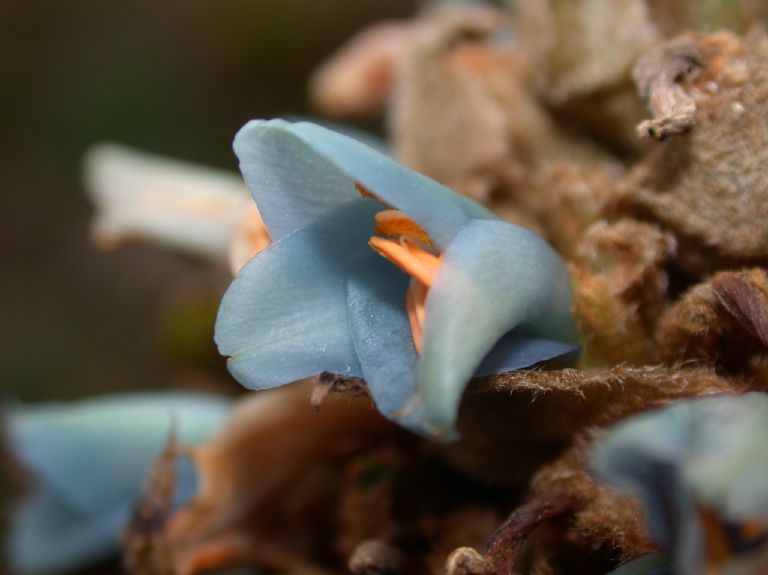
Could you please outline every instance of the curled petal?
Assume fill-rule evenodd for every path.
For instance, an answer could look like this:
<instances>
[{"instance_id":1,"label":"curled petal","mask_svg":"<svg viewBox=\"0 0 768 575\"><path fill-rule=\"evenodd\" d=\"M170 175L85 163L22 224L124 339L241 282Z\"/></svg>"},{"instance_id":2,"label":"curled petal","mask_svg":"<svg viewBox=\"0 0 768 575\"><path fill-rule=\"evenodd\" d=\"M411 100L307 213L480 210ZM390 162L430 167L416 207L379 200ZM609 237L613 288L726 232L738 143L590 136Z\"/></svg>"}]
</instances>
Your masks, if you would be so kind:
<instances>
[{"instance_id":1,"label":"curled petal","mask_svg":"<svg viewBox=\"0 0 768 575\"><path fill-rule=\"evenodd\" d=\"M563 262L544 240L525 229L503 222L473 221L463 228L446 252L428 296L424 329L424 349L418 369L418 387L426 421L435 435L452 434L461 396L468 382L497 342L516 327L518 335L556 341L561 349L569 349L576 340L576 329L570 314L571 300L569 276ZM518 369L552 357L557 350L546 345L539 347L540 354L520 354L521 364L507 367Z\"/></svg>"},{"instance_id":2,"label":"curled petal","mask_svg":"<svg viewBox=\"0 0 768 575\"><path fill-rule=\"evenodd\" d=\"M356 352L362 368L362 373L378 410L387 417L417 432L424 433L416 400L416 383L415 372L419 357L414 346L410 324L405 311L405 295L410 279L376 254L372 254L351 273L347 282L350 327Z\"/></svg>"},{"instance_id":3,"label":"curled petal","mask_svg":"<svg viewBox=\"0 0 768 575\"><path fill-rule=\"evenodd\" d=\"M256 120L248 123L236 136L234 145L247 186L253 195L273 240L277 240L308 225L322 215L360 196L354 185L358 182L384 203L402 211L420 224L438 247L445 248L463 225L473 218L496 220L495 216L485 208L455 193L434 181L405 167L383 154L346 136L310 123L291 123L281 120Z\"/></svg>"},{"instance_id":4,"label":"curled petal","mask_svg":"<svg viewBox=\"0 0 768 575\"><path fill-rule=\"evenodd\" d=\"M183 443L193 445L207 438L224 420L229 410L229 401L212 396L189 393L145 393L116 395L69 404L48 404L32 407L14 407L9 409L7 431L11 453L30 474L35 491L20 503L11 520L8 542L8 555L19 573L33 573L79 567L109 555L117 550L119 533L139 495L145 474L165 444L172 428ZM190 492L195 476L183 472L179 479L180 490Z\"/></svg>"},{"instance_id":5,"label":"curled petal","mask_svg":"<svg viewBox=\"0 0 768 575\"><path fill-rule=\"evenodd\" d=\"M94 230L95 238L108 248L125 239L139 239L150 240L225 263L228 259L232 236L249 202L248 194L241 180L234 174L156 156L113 144L99 144L90 150L85 159L85 179L91 198L98 210Z\"/></svg>"},{"instance_id":6,"label":"curled petal","mask_svg":"<svg viewBox=\"0 0 768 575\"><path fill-rule=\"evenodd\" d=\"M229 370L239 382L251 388L268 388L281 385L325 371L351 376L360 376L360 369L349 334L345 281L350 269L362 258L371 253L366 243L374 230L374 214L378 207L371 201L358 198L308 226L274 243L246 265L229 288L222 301L216 325L216 341L222 354L229 357Z\"/></svg>"}]
</instances>

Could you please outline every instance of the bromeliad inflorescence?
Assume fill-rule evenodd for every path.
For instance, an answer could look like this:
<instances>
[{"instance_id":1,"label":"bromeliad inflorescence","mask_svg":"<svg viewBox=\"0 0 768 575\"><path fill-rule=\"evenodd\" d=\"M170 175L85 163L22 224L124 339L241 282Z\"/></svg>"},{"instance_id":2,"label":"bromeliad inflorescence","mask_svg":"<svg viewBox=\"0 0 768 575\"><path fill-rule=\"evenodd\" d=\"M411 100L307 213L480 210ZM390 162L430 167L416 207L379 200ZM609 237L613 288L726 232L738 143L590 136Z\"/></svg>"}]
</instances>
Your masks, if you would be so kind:
<instances>
[{"instance_id":1,"label":"bromeliad inflorescence","mask_svg":"<svg viewBox=\"0 0 768 575\"><path fill-rule=\"evenodd\" d=\"M575 350L576 330L570 314L571 298L569 278L563 262L545 241L531 231L502 221L483 207L350 138L312 124L253 120L239 132L234 143L244 177L274 243L251 260L241 271L222 301L215 333L221 353L229 357L230 372L244 385L257 389L274 387L326 371L365 379L379 411L413 431L437 438L456 438L455 424L462 394L471 377L519 369Z\"/></svg>"}]
</instances>

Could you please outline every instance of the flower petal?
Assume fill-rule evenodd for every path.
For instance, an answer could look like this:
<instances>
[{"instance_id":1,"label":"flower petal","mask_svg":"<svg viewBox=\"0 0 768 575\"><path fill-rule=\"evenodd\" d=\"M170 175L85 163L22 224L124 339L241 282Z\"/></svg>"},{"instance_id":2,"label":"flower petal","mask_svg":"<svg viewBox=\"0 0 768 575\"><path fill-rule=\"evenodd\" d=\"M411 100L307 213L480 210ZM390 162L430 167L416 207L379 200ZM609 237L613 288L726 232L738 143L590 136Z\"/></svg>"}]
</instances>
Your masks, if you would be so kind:
<instances>
[{"instance_id":1,"label":"flower petal","mask_svg":"<svg viewBox=\"0 0 768 575\"><path fill-rule=\"evenodd\" d=\"M705 568L707 543L701 513L702 508L715 512L722 523L734 525L757 520L764 526L768 521L768 490L764 481L768 471L768 395L754 392L739 396L719 396L680 401L662 409L629 418L613 428L596 448L593 465L598 474L618 486L634 490L642 499L647 509L651 535L672 554L675 572L698 573Z\"/></svg>"},{"instance_id":2,"label":"flower petal","mask_svg":"<svg viewBox=\"0 0 768 575\"><path fill-rule=\"evenodd\" d=\"M410 325L405 310L405 295L410 279L377 254L372 254L352 271L347 281L350 328L354 345L367 386L378 410L385 416L416 432L426 431L420 426L420 413L411 408L416 405L416 368L418 356L414 347Z\"/></svg>"},{"instance_id":3,"label":"flower petal","mask_svg":"<svg viewBox=\"0 0 768 575\"><path fill-rule=\"evenodd\" d=\"M401 165L390 158L346 136L310 123L291 123L280 120L257 120L247 123L236 136L234 146L247 185L253 195L273 240L277 240L305 226L330 210L359 196L354 183L359 182L379 199L410 216L424 228L438 247L445 248L469 218L498 219L490 211L428 178Z\"/></svg>"},{"instance_id":4,"label":"flower petal","mask_svg":"<svg viewBox=\"0 0 768 575\"><path fill-rule=\"evenodd\" d=\"M514 330L499 340L491 351L482 361L475 373L476 377L512 371L531 366L537 363L569 354L577 351L580 347L573 343L526 335L520 330Z\"/></svg>"},{"instance_id":5,"label":"flower petal","mask_svg":"<svg viewBox=\"0 0 768 575\"><path fill-rule=\"evenodd\" d=\"M8 417L8 434L12 451L22 465L31 472L40 489L49 490L76 512L85 515L96 515L118 506L131 504L138 496L144 477L152 462L162 449L175 422L178 427L178 438L184 444L195 444L208 437L223 421L229 409L229 401L213 396L189 393L144 393L116 395L68 404L46 404L41 406L12 408Z\"/></svg>"},{"instance_id":6,"label":"flower petal","mask_svg":"<svg viewBox=\"0 0 768 575\"><path fill-rule=\"evenodd\" d=\"M358 199L340 207L321 219L271 245L243 268L224 296L216 324L216 339L220 353L229 357L229 368L234 377L245 386L260 389L278 386L325 371L358 377L361 372L350 338L346 297L346 277L350 269L362 258L370 253L367 242L374 229L374 214L379 208L372 200Z\"/></svg>"},{"instance_id":7,"label":"flower petal","mask_svg":"<svg viewBox=\"0 0 768 575\"><path fill-rule=\"evenodd\" d=\"M239 177L235 174L157 156L115 144L100 144L90 149L84 161L85 179L91 198L98 210L95 226L95 236L101 243L111 246L126 238L149 239L221 262L227 262L232 235L250 202L247 191Z\"/></svg>"},{"instance_id":8,"label":"flower petal","mask_svg":"<svg viewBox=\"0 0 768 575\"><path fill-rule=\"evenodd\" d=\"M576 342L576 329L570 314L571 298L569 275L562 260L543 239L529 231L505 222L474 220L463 228L446 252L428 296L424 329L424 349L418 369L418 384L426 420L435 435L452 434L461 397L468 382L483 360L505 334L520 326L518 334L570 343ZM544 345L542 358L532 354L520 354L527 365L551 357L551 349Z\"/></svg>"},{"instance_id":9,"label":"flower petal","mask_svg":"<svg viewBox=\"0 0 768 575\"><path fill-rule=\"evenodd\" d=\"M27 575L68 572L108 558L118 552L120 531L130 512L130 503L126 503L90 517L80 515L50 493L36 493L19 504L11 518L7 544L8 561L12 572Z\"/></svg>"}]
</instances>

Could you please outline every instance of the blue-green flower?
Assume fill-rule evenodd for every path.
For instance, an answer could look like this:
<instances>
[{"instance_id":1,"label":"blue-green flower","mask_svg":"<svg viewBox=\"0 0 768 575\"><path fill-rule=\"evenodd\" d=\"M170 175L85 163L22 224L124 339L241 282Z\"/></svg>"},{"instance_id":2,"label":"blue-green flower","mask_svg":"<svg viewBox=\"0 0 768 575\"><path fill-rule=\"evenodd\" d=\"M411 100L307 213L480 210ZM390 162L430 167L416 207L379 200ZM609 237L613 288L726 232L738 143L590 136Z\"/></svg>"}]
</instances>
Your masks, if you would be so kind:
<instances>
[{"instance_id":1,"label":"blue-green flower","mask_svg":"<svg viewBox=\"0 0 768 575\"><path fill-rule=\"evenodd\" d=\"M12 456L31 478L31 491L19 502L11 519L7 543L7 553L13 573L36 574L69 571L109 557L118 551L119 534L140 494L145 474L168 440L170 430L174 425L181 443L194 445L204 440L220 426L229 410L229 401L211 396L188 393L142 393L110 396L67 404L52 404L12 407L7 414L7 434ZM177 477L180 497L191 496L194 489L194 476L191 466L181 465Z\"/></svg>"},{"instance_id":2,"label":"blue-green flower","mask_svg":"<svg viewBox=\"0 0 768 575\"><path fill-rule=\"evenodd\" d=\"M380 412L416 432L443 438L455 436L454 426L462 393L472 376L517 369L575 350L575 333L570 313L571 295L568 272L557 254L537 234L502 221L483 207L350 138L313 124L277 121L251 121L237 135L234 146L245 179L274 243L251 260L241 271L222 300L215 334L221 354L228 356L230 372L244 385L258 389L274 387L325 371L364 378ZM406 275L380 253L407 270Z\"/></svg>"},{"instance_id":3,"label":"blue-green flower","mask_svg":"<svg viewBox=\"0 0 768 575\"><path fill-rule=\"evenodd\" d=\"M765 543L768 523L768 394L751 393L741 396L721 396L680 401L660 410L632 417L618 425L597 445L593 466L600 475L616 485L633 490L640 496L647 510L651 535L671 556L671 572L681 575L717 572L733 559L746 560L748 552ZM764 573L767 565L764 557L753 570L741 565L742 573Z\"/></svg>"}]
</instances>

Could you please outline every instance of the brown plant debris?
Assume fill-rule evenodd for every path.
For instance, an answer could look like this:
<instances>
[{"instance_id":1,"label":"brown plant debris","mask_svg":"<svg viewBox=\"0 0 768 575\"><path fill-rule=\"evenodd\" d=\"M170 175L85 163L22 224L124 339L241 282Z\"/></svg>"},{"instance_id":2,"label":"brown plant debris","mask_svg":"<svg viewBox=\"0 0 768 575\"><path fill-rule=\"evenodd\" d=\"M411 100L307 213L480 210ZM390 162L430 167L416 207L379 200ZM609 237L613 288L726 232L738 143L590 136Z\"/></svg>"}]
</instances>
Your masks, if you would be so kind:
<instances>
[{"instance_id":1,"label":"brown plant debris","mask_svg":"<svg viewBox=\"0 0 768 575\"><path fill-rule=\"evenodd\" d=\"M458 424L461 440L452 444L431 447L462 473L489 485L524 488L539 469L558 458L573 443L574 437L588 428L607 426L633 413L661 406L675 399L713 393L729 393L738 389L733 382L718 376L709 368L621 367L584 370L571 369L518 371L476 380L465 394L460 411Z\"/></svg>"},{"instance_id":2,"label":"brown plant debris","mask_svg":"<svg viewBox=\"0 0 768 575\"><path fill-rule=\"evenodd\" d=\"M743 34L755 23L768 17L768 5L762 0L708 0L704 3L700 0L648 0L651 13L658 29L666 36L672 36L688 30L694 30L704 32L712 32L720 30L728 30Z\"/></svg>"},{"instance_id":3,"label":"brown plant debris","mask_svg":"<svg viewBox=\"0 0 768 575\"><path fill-rule=\"evenodd\" d=\"M652 119L642 122L638 127L638 134L642 137L648 137L664 140L671 136L688 132L695 125L697 108L694 98L683 89L683 84L693 82L701 71L703 57L699 43L692 36L684 36L650 50L641 60L635 68L633 76L640 95L647 104L652 114Z\"/></svg>"},{"instance_id":4,"label":"brown plant debris","mask_svg":"<svg viewBox=\"0 0 768 575\"><path fill-rule=\"evenodd\" d=\"M624 560L655 551L656 547L647 532L646 519L642 505L637 499L623 491L617 490L595 479L590 471L589 463L593 438L600 432L588 430L577 438L572 447L565 451L562 456L542 469L532 481L531 488L533 494L545 494L555 490L563 490L579 500L582 505L567 524L562 524L555 533L547 533L547 546L537 546L533 541L534 553L547 553L547 547L558 548L566 541L575 542L584 549L597 549L606 544L615 550L613 560Z\"/></svg>"},{"instance_id":5,"label":"brown plant debris","mask_svg":"<svg viewBox=\"0 0 768 575\"><path fill-rule=\"evenodd\" d=\"M569 260L574 259L582 239L586 232L592 225L605 219L612 214L617 190L618 180L623 174L616 166L587 166L574 163L556 162L548 165L541 170L536 185L536 193L525 199L527 204L543 224L547 238L562 256Z\"/></svg>"},{"instance_id":6,"label":"brown plant debris","mask_svg":"<svg viewBox=\"0 0 768 575\"><path fill-rule=\"evenodd\" d=\"M560 130L545 109L535 98L528 85L526 59L516 43L492 35L506 29L507 23L497 11L463 6L426 13L416 24L404 55L391 109L390 124L395 154L403 163L465 194L504 212L514 213L516 206L509 196L529 193L531 173L540 163L550 160L576 159L587 162L604 160L608 155L593 143Z\"/></svg>"},{"instance_id":7,"label":"brown plant debris","mask_svg":"<svg viewBox=\"0 0 768 575\"><path fill-rule=\"evenodd\" d=\"M399 430L380 416L366 398L351 398L334 395L327 396L320 410L315 412L308 402L312 381L251 395L242 401L216 436L189 453L197 469L200 486L195 498L172 516L163 528L173 566L173 573L185 575L211 568L237 564L257 565L282 569L300 567L312 554L313 545L329 533L323 501L336 497L339 486L332 463L398 435Z\"/></svg>"},{"instance_id":8,"label":"brown plant debris","mask_svg":"<svg viewBox=\"0 0 768 575\"><path fill-rule=\"evenodd\" d=\"M768 348L768 273L763 269L753 269L740 274L728 273L721 274L714 278L712 282L715 294L723 307L750 333L759 339L766 348Z\"/></svg>"},{"instance_id":9,"label":"brown plant debris","mask_svg":"<svg viewBox=\"0 0 768 575\"><path fill-rule=\"evenodd\" d=\"M757 268L738 272L723 272L715 275L708 281L693 287L662 315L656 335L659 358L670 365L685 361L693 361L717 366L722 370L743 372L750 367L750 357L759 352L765 353L768 342L768 275L764 269Z\"/></svg>"},{"instance_id":10,"label":"brown plant debris","mask_svg":"<svg viewBox=\"0 0 768 575\"><path fill-rule=\"evenodd\" d=\"M652 333L655 321L665 303L668 279L665 265L675 255L676 243L673 237L654 226L623 218L611 225L599 220L587 231L576 249L575 260L571 267L574 280L574 313L580 326L583 347L581 361L583 366L609 366L623 363L641 365L651 360L653 349Z\"/></svg>"},{"instance_id":11,"label":"brown plant debris","mask_svg":"<svg viewBox=\"0 0 768 575\"><path fill-rule=\"evenodd\" d=\"M310 404L317 410L319 410L324 400L331 394L335 394L342 393L354 396L358 396L367 394L364 380L356 378L349 378L328 372L323 372L313 380L310 400Z\"/></svg>"},{"instance_id":12,"label":"brown plant debris","mask_svg":"<svg viewBox=\"0 0 768 575\"><path fill-rule=\"evenodd\" d=\"M695 104L695 126L686 134L679 134L654 148L650 154L632 170L622 187L621 211L654 221L675 233L679 246L677 264L691 274L768 262L768 116L764 113L768 102L768 42L763 32L756 32L743 40L731 34L721 33L708 36L688 35L671 41L659 50L676 55L670 59L684 63L667 70L669 57L652 58L644 64L641 76L653 79L668 92L668 98L678 103L687 99ZM698 72L687 74L684 64L687 59ZM674 70L683 71L675 77Z\"/></svg>"},{"instance_id":13,"label":"brown plant debris","mask_svg":"<svg viewBox=\"0 0 768 575\"><path fill-rule=\"evenodd\" d=\"M310 81L310 98L316 109L325 115L335 118L355 118L375 116L384 110L390 98L404 48L407 44L411 28L409 22L390 21L375 24L359 32L315 71Z\"/></svg>"},{"instance_id":14,"label":"brown plant debris","mask_svg":"<svg viewBox=\"0 0 768 575\"><path fill-rule=\"evenodd\" d=\"M513 511L506 521L496 530L487 543L487 551L483 556L471 547L462 547L453 551L446 562L446 574L451 575L476 575L511 574L518 571L520 559L529 537L543 523L553 519L571 515L582 507L580 500L569 492L558 490L554 490L532 498L529 502Z\"/></svg>"},{"instance_id":15,"label":"brown plant debris","mask_svg":"<svg viewBox=\"0 0 768 575\"><path fill-rule=\"evenodd\" d=\"M521 36L526 52L532 54L538 82L544 95L549 101L557 103L592 93L601 92L626 82L635 59L659 39L644 0L613 0L609 2L595 2L588 0L523 0L519 5ZM633 22L630 26L616 24L620 22Z\"/></svg>"},{"instance_id":16,"label":"brown plant debris","mask_svg":"<svg viewBox=\"0 0 768 575\"><path fill-rule=\"evenodd\" d=\"M176 478L175 466L180 450L174 429L172 429L165 448L154 462L148 474L141 497L122 535L123 563L126 572L132 575L151 575L171 572L170 560L163 536L163 528L172 512Z\"/></svg>"},{"instance_id":17,"label":"brown plant debris","mask_svg":"<svg viewBox=\"0 0 768 575\"><path fill-rule=\"evenodd\" d=\"M402 552L392 545L379 540L368 540L355 549L348 562L349 571L354 575L402 575L415 574L419 572Z\"/></svg>"}]
</instances>

